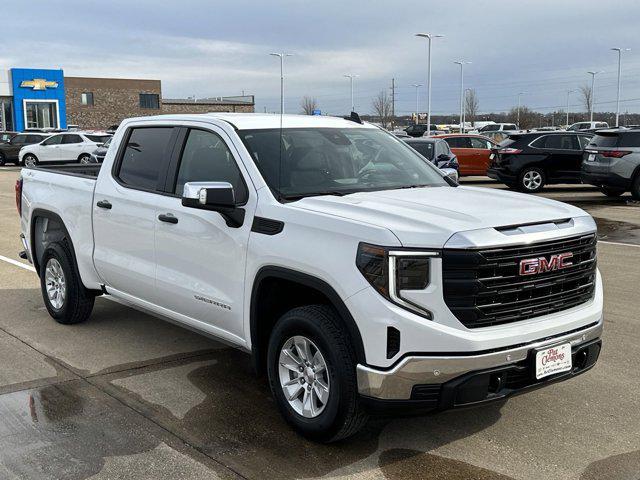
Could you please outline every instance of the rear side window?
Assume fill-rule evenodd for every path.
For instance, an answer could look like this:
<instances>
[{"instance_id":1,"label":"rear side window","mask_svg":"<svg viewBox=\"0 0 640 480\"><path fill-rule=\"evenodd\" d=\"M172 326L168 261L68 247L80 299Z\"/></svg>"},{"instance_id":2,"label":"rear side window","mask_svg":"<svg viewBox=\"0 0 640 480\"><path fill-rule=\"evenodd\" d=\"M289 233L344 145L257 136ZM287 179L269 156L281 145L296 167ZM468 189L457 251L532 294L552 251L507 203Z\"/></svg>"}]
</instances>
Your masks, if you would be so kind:
<instances>
[{"instance_id":1,"label":"rear side window","mask_svg":"<svg viewBox=\"0 0 640 480\"><path fill-rule=\"evenodd\" d=\"M189 132L188 138L183 151L174 192L178 195L182 196L184 184L188 182L229 182L234 188L236 202L240 204L247 202L248 193L241 173L232 154L226 144L216 133L194 129Z\"/></svg>"},{"instance_id":2,"label":"rear side window","mask_svg":"<svg viewBox=\"0 0 640 480\"><path fill-rule=\"evenodd\" d=\"M589 144L589 146L596 147L603 147L607 148L616 147L618 142L618 135L595 135Z\"/></svg>"},{"instance_id":3,"label":"rear side window","mask_svg":"<svg viewBox=\"0 0 640 480\"><path fill-rule=\"evenodd\" d=\"M589 143L591 141L591 137L586 136L582 135L579 135L578 138L580 149L584 149Z\"/></svg>"},{"instance_id":4,"label":"rear side window","mask_svg":"<svg viewBox=\"0 0 640 480\"><path fill-rule=\"evenodd\" d=\"M433 160L434 156L434 144L430 142L413 142L408 144L424 157L429 160Z\"/></svg>"},{"instance_id":5,"label":"rear side window","mask_svg":"<svg viewBox=\"0 0 640 480\"><path fill-rule=\"evenodd\" d=\"M102 143L107 141L107 140L111 138L110 136L106 135L86 135L87 138L91 141L97 143Z\"/></svg>"},{"instance_id":6,"label":"rear side window","mask_svg":"<svg viewBox=\"0 0 640 480\"><path fill-rule=\"evenodd\" d=\"M577 145L574 141L574 136L570 135L548 135L540 137L530 145L536 148L556 149L565 150L570 150L577 149Z\"/></svg>"},{"instance_id":7,"label":"rear side window","mask_svg":"<svg viewBox=\"0 0 640 480\"><path fill-rule=\"evenodd\" d=\"M474 137L470 137L472 138L469 138L471 145L472 148L479 149L490 149L491 147L491 143L486 140Z\"/></svg>"},{"instance_id":8,"label":"rear side window","mask_svg":"<svg viewBox=\"0 0 640 480\"><path fill-rule=\"evenodd\" d=\"M121 162L118 177L123 183L134 188L140 188L148 190L155 190L158 183L160 169L163 164L173 129L169 127L153 127L151 128L133 128L129 136Z\"/></svg>"},{"instance_id":9,"label":"rear side window","mask_svg":"<svg viewBox=\"0 0 640 480\"><path fill-rule=\"evenodd\" d=\"M16 135L11 141L16 144L21 143L26 143L28 136L24 135Z\"/></svg>"},{"instance_id":10,"label":"rear side window","mask_svg":"<svg viewBox=\"0 0 640 480\"><path fill-rule=\"evenodd\" d=\"M449 138L445 138L445 140L449 145L452 148L472 148L469 138L465 137L447 137Z\"/></svg>"},{"instance_id":11,"label":"rear side window","mask_svg":"<svg viewBox=\"0 0 640 480\"><path fill-rule=\"evenodd\" d=\"M620 139L618 145L620 147L640 147L640 132L626 132L620 134Z\"/></svg>"},{"instance_id":12,"label":"rear side window","mask_svg":"<svg viewBox=\"0 0 640 480\"><path fill-rule=\"evenodd\" d=\"M83 142L82 138L78 135L64 135L61 143L64 144L74 144L81 143Z\"/></svg>"},{"instance_id":13,"label":"rear side window","mask_svg":"<svg viewBox=\"0 0 640 480\"><path fill-rule=\"evenodd\" d=\"M503 130L516 130L516 125L514 124L506 124L503 126Z\"/></svg>"}]
</instances>

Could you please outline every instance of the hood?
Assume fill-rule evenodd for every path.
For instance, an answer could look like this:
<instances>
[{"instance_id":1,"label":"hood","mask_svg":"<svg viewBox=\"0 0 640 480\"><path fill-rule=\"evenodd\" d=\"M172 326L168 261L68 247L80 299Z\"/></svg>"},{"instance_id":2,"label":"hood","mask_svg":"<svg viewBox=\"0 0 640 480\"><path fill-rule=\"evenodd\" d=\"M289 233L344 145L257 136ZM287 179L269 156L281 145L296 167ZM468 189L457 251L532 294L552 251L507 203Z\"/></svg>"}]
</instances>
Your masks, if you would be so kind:
<instances>
[{"instance_id":1,"label":"hood","mask_svg":"<svg viewBox=\"0 0 640 480\"><path fill-rule=\"evenodd\" d=\"M448 187L444 186L356 193L344 196L328 196L308 197L291 204L299 208L337 216L388 229L395 234L403 246L430 248L441 248L454 233L493 227L512 226L578 217L589 215L582 210L567 204L531 195L478 187Z\"/></svg>"}]
</instances>

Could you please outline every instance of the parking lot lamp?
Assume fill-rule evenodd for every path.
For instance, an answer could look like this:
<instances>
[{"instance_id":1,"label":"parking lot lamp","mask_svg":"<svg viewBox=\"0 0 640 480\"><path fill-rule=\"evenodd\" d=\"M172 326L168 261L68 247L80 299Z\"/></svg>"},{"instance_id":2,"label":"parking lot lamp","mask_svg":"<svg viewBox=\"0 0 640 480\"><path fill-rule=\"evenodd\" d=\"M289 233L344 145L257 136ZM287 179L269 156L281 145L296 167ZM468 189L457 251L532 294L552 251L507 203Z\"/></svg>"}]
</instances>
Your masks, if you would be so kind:
<instances>
[{"instance_id":1,"label":"parking lot lamp","mask_svg":"<svg viewBox=\"0 0 640 480\"><path fill-rule=\"evenodd\" d=\"M279 57L280 61L280 100L280 113L284 115L284 80L283 69L284 57L292 56L294 54L286 53L270 53L271 56Z\"/></svg>"},{"instance_id":2,"label":"parking lot lamp","mask_svg":"<svg viewBox=\"0 0 640 480\"><path fill-rule=\"evenodd\" d=\"M518 95L517 117L517 127L520 128L520 116L521 102L521 96L527 92L519 92Z\"/></svg>"},{"instance_id":3,"label":"parking lot lamp","mask_svg":"<svg viewBox=\"0 0 640 480\"><path fill-rule=\"evenodd\" d=\"M621 82L621 55L623 51L630 51L630 48L625 48L615 47L610 49L618 52L618 68L617 89L616 112L616 127L620 126L619 125L619 114L620 104Z\"/></svg>"},{"instance_id":4,"label":"parking lot lamp","mask_svg":"<svg viewBox=\"0 0 640 480\"><path fill-rule=\"evenodd\" d=\"M566 118L566 122L567 128L569 125L569 113L570 103L569 105L570 94L575 92L575 90L568 90L567 93L567 103Z\"/></svg>"},{"instance_id":5,"label":"parking lot lamp","mask_svg":"<svg viewBox=\"0 0 640 480\"><path fill-rule=\"evenodd\" d=\"M471 62L461 60L459 61L454 61L454 63L460 65L460 122L459 120L460 126L460 133L464 133L463 119L464 115L464 64L470 64Z\"/></svg>"},{"instance_id":6,"label":"parking lot lamp","mask_svg":"<svg viewBox=\"0 0 640 480\"><path fill-rule=\"evenodd\" d=\"M595 83L595 75L596 75L600 73L604 73L601 71L588 71L587 73L591 75L592 77L591 83L590 108L589 107L590 113L590 122L593 122L593 115L594 105L595 93L594 89Z\"/></svg>"},{"instance_id":7,"label":"parking lot lamp","mask_svg":"<svg viewBox=\"0 0 640 480\"><path fill-rule=\"evenodd\" d=\"M354 88L353 90L354 82L354 78L358 77L360 75L348 74L343 75L343 76L350 79L350 83L351 101L351 112L355 111L354 100Z\"/></svg>"},{"instance_id":8,"label":"parking lot lamp","mask_svg":"<svg viewBox=\"0 0 640 480\"><path fill-rule=\"evenodd\" d=\"M428 93L427 98L427 127L426 136L430 136L431 114L431 46L433 38L442 38L443 35L427 33L416 33L415 36L429 39L428 40L428 63L427 86Z\"/></svg>"},{"instance_id":9,"label":"parking lot lamp","mask_svg":"<svg viewBox=\"0 0 640 480\"><path fill-rule=\"evenodd\" d=\"M415 124L419 124L419 88L424 85L422 84L417 84L412 84L412 85L416 90L416 110L415 108L416 115Z\"/></svg>"}]
</instances>

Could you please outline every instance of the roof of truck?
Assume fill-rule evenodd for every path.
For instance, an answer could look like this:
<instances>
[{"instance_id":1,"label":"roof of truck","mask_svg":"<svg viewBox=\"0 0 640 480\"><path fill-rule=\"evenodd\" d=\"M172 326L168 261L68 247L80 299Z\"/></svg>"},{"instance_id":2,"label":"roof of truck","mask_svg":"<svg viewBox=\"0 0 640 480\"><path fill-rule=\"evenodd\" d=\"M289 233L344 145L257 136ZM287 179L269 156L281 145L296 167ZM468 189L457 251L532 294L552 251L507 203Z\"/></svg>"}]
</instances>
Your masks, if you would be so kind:
<instances>
[{"instance_id":1,"label":"roof of truck","mask_svg":"<svg viewBox=\"0 0 640 480\"><path fill-rule=\"evenodd\" d=\"M265 129L280 128L281 116L277 114L253 113L221 113L214 112L202 114L181 114L161 115L150 117L141 117L135 120L147 120L151 119L162 120L186 120L201 121L208 118L213 118L225 121L231 124L239 130ZM341 117L286 114L282 116L282 128L303 128L307 127L320 128L379 128L374 125L366 123L361 124L354 121L345 119Z\"/></svg>"}]
</instances>

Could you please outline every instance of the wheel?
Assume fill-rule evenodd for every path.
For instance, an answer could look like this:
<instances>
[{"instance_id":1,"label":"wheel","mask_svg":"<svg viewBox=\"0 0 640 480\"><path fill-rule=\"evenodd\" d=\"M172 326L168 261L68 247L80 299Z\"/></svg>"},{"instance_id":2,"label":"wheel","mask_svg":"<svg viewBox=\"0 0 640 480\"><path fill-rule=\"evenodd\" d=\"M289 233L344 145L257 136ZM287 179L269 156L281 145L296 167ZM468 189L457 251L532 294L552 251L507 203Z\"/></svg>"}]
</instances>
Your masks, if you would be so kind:
<instances>
[{"instance_id":1,"label":"wheel","mask_svg":"<svg viewBox=\"0 0 640 480\"><path fill-rule=\"evenodd\" d=\"M87 164L91 162L90 155L86 154L82 154L79 158L79 162L82 164Z\"/></svg>"},{"instance_id":2,"label":"wheel","mask_svg":"<svg viewBox=\"0 0 640 480\"><path fill-rule=\"evenodd\" d=\"M353 347L337 313L330 307L323 305L312 305L295 308L284 314L277 323L271 334L268 351L268 372L270 387L279 409L285 420L299 433L308 438L323 442L331 442L354 435L367 422L367 416L359 404L356 374L356 361Z\"/></svg>"},{"instance_id":3,"label":"wheel","mask_svg":"<svg viewBox=\"0 0 640 480\"><path fill-rule=\"evenodd\" d=\"M600 189L602 193L609 197L618 197L622 195L626 191L623 189L619 189L608 187L601 187Z\"/></svg>"},{"instance_id":4,"label":"wheel","mask_svg":"<svg viewBox=\"0 0 640 480\"><path fill-rule=\"evenodd\" d=\"M640 200L640 173L639 173L637 174L636 174L635 178L632 184L631 191L632 195L635 200Z\"/></svg>"},{"instance_id":5,"label":"wheel","mask_svg":"<svg viewBox=\"0 0 640 480\"><path fill-rule=\"evenodd\" d=\"M5 156L1 153L0 154L0 166L4 166L6 162Z\"/></svg>"},{"instance_id":6,"label":"wheel","mask_svg":"<svg viewBox=\"0 0 640 480\"><path fill-rule=\"evenodd\" d=\"M26 154L23 158L22 162L24 167L32 168L38 165L38 160L36 156L32 154Z\"/></svg>"},{"instance_id":7,"label":"wheel","mask_svg":"<svg viewBox=\"0 0 640 480\"><path fill-rule=\"evenodd\" d=\"M50 315L58 322L62 324L73 324L81 322L87 319L91 313L94 304L95 296L88 290L82 284L74 266L74 259L68 244L64 241L60 243L53 243L46 249L42 258L40 276L41 289L45 305Z\"/></svg>"},{"instance_id":8,"label":"wheel","mask_svg":"<svg viewBox=\"0 0 640 480\"><path fill-rule=\"evenodd\" d=\"M518 189L523 192L528 193L535 193L541 191L545 183L545 175L542 169L534 167L527 167L520 174L518 182Z\"/></svg>"}]
</instances>

